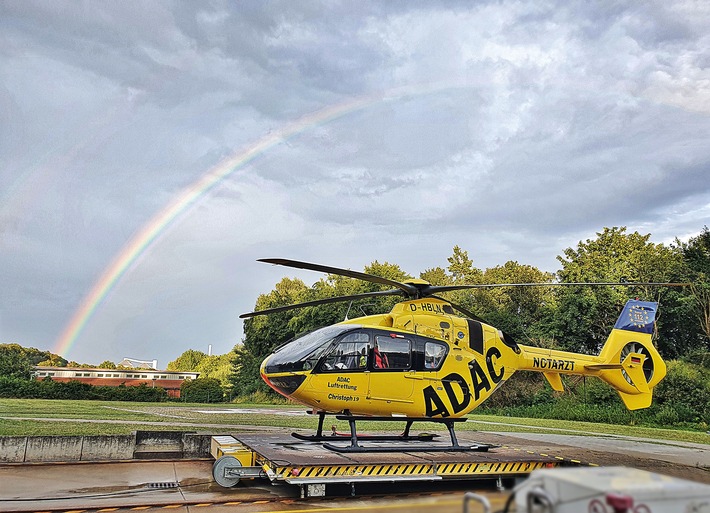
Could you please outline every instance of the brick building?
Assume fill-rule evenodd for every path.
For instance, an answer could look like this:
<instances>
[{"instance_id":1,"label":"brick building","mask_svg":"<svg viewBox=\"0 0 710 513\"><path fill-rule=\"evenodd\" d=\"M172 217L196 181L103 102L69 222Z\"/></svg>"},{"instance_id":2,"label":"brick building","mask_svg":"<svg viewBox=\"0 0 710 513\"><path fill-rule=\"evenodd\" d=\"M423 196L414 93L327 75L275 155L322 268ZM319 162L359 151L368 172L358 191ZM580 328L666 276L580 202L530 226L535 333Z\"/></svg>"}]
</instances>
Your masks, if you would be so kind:
<instances>
[{"instance_id":1,"label":"brick building","mask_svg":"<svg viewBox=\"0 0 710 513\"><path fill-rule=\"evenodd\" d=\"M53 380L59 382L77 381L97 386L137 386L145 383L148 387L159 387L165 389L169 397L180 398L180 387L183 381L195 379L200 376L198 372L173 371L149 369L117 369L57 367L35 366L33 374L35 379L40 380L49 377Z\"/></svg>"}]
</instances>

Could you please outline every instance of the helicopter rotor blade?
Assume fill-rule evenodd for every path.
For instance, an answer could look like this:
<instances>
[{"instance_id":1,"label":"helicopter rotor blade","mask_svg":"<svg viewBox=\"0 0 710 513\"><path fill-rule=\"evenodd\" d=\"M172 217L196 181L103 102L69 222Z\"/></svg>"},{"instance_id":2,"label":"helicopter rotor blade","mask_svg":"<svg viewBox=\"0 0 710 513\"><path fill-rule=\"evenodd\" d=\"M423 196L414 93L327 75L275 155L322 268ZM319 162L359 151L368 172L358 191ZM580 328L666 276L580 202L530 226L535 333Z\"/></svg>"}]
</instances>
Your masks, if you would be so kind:
<instances>
[{"instance_id":1,"label":"helicopter rotor blade","mask_svg":"<svg viewBox=\"0 0 710 513\"><path fill-rule=\"evenodd\" d=\"M485 320L477 316L463 307L450 301L450 300L434 295L430 295L429 297L443 301L451 305L452 307L471 319L485 324L489 324Z\"/></svg>"},{"instance_id":2,"label":"helicopter rotor blade","mask_svg":"<svg viewBox=\"0 0 710 513\"><path fill-rule=\"evenodd\" d=\"M362 272L288 259L257 259L261 262L299 269L309 270L348 277L395 288L393 289L353 295L328 298L263 310L240 315L240 318L248 318L261 315L265 315L310 306L382 296L399 295L412 299L420 299L428 297L432 297L448 302L453 307L471 319L481 322L486 322L464 308L434 294L459 290L488 289L506 287L590 286L688 286L690 283L636 282L551 282L488 284L433 286L425 282L415 283L403 283Z\"/></svg>"},{"instance_id":3,"label":"helicopter rotor blade","mask_svg":"<svg viewBox=\"0 0 710 513\"><path fill-rule=\"evenodd\" d=\"M289 305L247 313L240 315L239 318L248 318L262 315L266 315L305 307L331 303L349 301L372 297L390 296L397 295L404 295L403 291L396 289L390 289L392 290L376 291L374 292L328 298Z\"/></svg>"},{"instance_id":4,"label":"helicopter rotor blade","mask_svg":"<svg viewBox=\"0 0 710 513\"><path fill-rule=\"evenodd\" d=\"M445 286L429 286L422 291L422 295L430 296L436 293L459 290L474 289L485 289L507 287L525 287L586 286L661 286L676 287L689 286L690 283L652 282L535 282L533 283L512 283L490 284L457 285Z\"/></svg>"},{"instance_id":5,"label":"helicopter rotor blade","mask_svg":"<svg viewBox=\"0 0 710 513\"><path fill-rule=\"evenodd\" d=\"M403 283L369 274L355 271L317 264L286 259L258 259L257 261L301 269L309 270L348 277L397 288L404 292L408 296L418 297L418 288L412 285Z\"/></svg>"}]
</instances>

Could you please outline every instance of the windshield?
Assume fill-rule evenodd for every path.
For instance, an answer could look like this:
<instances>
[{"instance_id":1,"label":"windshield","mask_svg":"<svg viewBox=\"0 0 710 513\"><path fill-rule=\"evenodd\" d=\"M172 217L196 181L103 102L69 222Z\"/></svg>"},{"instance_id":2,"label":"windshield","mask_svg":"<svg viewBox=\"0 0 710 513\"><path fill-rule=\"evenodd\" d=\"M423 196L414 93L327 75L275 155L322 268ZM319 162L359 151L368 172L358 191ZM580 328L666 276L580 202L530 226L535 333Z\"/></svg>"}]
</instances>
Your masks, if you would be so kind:
<instances>
[{"instance_id":1,"label":"windshield","mask_svg":"<svg viewBox=\"0 0 710 513\"><path fill-rule=\"evenodd\" d=\"M322 354L329 348L333 339L345 332L360 327L352 325L336 325L319 329L292 341L286 344L274 353L268 360L265 371L270 373L309 370L313 368Z\"/></svg>"}]
</instances>

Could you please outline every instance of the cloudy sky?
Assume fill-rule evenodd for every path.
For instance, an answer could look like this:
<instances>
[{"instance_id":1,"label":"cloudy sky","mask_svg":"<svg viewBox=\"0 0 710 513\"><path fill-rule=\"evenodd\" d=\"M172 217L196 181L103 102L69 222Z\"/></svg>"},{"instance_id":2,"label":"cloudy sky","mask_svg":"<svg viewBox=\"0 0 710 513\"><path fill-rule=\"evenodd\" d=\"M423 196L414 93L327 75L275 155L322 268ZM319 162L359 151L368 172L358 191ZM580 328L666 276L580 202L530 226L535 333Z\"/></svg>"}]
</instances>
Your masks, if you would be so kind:
<instances>
[{"instance_id":1,"label":"cloudy sky","mask_svg":"<svg viewBox=\"0 0 710 513\"><path fill-rule=\"evenodd\" d=\"M395 262L412 275L445 263L454 245L461 245L482 269L512 260L557 271L556 255L608 226L627 226L663 243L697 234L710 220L710 4L700 1L603 2L343 1L82 2L7 0L0 3L0 341L58 351L69 359L91 363L124 358L158 359L161 368L188 348L226 354L243 335L239 314L253 309L256 298L287 274L313 281L321 276L257 263L255 258L284 257L361 270L373 260Z\"/></svg>"}]
</instances>

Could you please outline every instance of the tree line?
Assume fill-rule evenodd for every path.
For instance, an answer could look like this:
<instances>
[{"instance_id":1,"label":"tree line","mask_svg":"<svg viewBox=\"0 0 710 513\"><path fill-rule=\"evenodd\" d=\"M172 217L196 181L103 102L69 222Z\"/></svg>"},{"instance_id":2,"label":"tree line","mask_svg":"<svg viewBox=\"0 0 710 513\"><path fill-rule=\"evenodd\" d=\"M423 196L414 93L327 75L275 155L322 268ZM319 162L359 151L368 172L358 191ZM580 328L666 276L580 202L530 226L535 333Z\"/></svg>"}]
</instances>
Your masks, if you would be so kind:
<instances>
[{"instance_id":1,"label":"tree line","mask_svg":"<svg viewBox=\"0 0 710 513\"><path fill-rule=\"evenodd\" d=\"M97 366L68 361L55 353L14 344L0 344L0 398L60 399L85 399L119 401L155 402L171 400L164 389L144 384L133 386L120 385L116 387L86 384L76 381L62 382L53 380L49 377L39 380L32 379L33 366L44 366L81 368L130 369L106 360ZM227 378L231 370L231 360L229 355L210 356L199 351L189 350L168 364L168 370L200 372L200 377L194 380L186 380L181 383L181 394L180 401L191 402L221 402L229 397L230 385Z\"/></svg>"}]
</instances>

